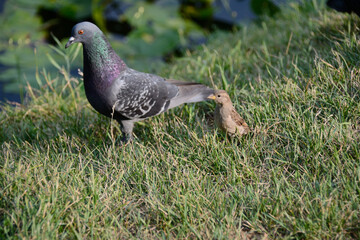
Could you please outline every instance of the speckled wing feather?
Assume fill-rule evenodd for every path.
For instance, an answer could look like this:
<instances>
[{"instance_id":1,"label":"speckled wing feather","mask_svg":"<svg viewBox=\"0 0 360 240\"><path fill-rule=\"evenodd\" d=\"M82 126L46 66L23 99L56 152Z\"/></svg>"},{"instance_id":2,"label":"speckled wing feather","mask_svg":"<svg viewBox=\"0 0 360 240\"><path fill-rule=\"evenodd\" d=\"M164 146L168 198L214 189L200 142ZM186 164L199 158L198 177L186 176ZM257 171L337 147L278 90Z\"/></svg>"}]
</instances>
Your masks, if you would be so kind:
<instances>
[{"instance_id":1,"label":"speckled wing feather","mask_svg":"<svg viewBox=\"0 0 360 240\"><path fill-rule=\"evenodd\" d=\"M243 118L238 114L234 108L232 108L231 115L232 120L236 123L237 126L242 126L245 130L247 132L251 131L250 130L247 124Z\"/></svg>"},{"instance_id":2,"label":"speckled wing feather","mask_svg":"<svg viewBox=\"0 0 360 240\"><path fill-rule=\"evenodd\" d=\"M164 78L155 75L139 72L129 68L127 68L109 88L111 92L110 94L117 118L122 119L142 119L157 115L167 110L171 99L175 97L178 93L178 88L174 85L167 83Z\"/></svg>"},{"instance_id":3,"label":"speckled wing feather","mask_svg":"<svg viewBox=\"0 0 360 240\"><path fill-rule=\"evenodd\" d=\"M113 106L115 117L120 120L127 119L142 119L157 115L169 109L180 105L184 103L189 103L202 101L206 100L209 95L213 93L213 90L201 84L197 83L185 82L174 80L166 80L163 78L156 75L144 73L128 68L123 72L109 88L111 101L110 101Z\"/></svg>"}]
</instances>

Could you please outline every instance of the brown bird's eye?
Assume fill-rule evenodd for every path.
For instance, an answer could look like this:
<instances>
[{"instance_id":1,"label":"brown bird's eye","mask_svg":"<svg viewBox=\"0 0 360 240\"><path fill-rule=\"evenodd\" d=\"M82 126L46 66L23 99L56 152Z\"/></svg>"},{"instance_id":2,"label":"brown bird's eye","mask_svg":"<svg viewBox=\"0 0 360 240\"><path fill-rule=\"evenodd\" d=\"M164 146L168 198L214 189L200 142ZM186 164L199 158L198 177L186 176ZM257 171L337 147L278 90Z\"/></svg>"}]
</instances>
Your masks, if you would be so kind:
<instances>
[{"instance_id":1,"label":"brown bird's eye","mask_svg":"<svg viewBox=\"0 0 360 240\"><path fill-rule=\"evenodd\" d=\"M218 97L221 97L219 94Z\"/></svg>"},{"instance_id":2,"label":"brown bird's eye","mask_svg":"<svg viewBox=\"0 0 360 240\"><path fill-rule=\"evenodd\" d=\"M83 30L79 30L78 33L79 34L81 35L85 32Z\"/></svg>"}]
</instances>

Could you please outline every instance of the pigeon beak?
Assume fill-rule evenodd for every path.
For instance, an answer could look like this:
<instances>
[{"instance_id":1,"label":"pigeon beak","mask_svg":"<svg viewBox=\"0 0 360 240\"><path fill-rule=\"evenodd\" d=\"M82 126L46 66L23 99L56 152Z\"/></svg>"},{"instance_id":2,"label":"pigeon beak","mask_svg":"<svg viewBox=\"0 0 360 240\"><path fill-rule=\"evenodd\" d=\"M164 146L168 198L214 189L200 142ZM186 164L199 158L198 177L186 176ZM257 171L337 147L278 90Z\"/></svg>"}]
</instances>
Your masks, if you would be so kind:
<instances>
[{"instance_id":1,"label":"pigeon beak","mask_svg":"<svg viewBox=\"0 0 360 240\"><path fill-rule=\"evenodd\" d=\"M216 98L217 97L213 94L212 94L206 98L209 98L207 99L215 100Z\"/></svg>"},{"instance_id":2,"label":"pigeon beak","mask_svg":"<svg viewBox=\"0 0 360 240\"><path fill-rule=\"evenodd\" d=\"M70 37L68 41L65 46L65 48L67 48L74 43L75 39L74 37Z\"/></svg>"}]
</instances>

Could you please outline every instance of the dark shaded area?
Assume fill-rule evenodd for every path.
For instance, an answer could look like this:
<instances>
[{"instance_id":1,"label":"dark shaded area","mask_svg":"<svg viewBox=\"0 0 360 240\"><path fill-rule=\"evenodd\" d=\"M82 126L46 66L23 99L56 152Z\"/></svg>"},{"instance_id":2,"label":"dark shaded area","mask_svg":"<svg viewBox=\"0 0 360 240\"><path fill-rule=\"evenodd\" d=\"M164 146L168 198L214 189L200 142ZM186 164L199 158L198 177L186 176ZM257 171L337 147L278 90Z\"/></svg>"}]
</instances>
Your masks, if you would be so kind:
<instances>
[{"instance_id":1,"label":"dark shaded area","mask_svg":"<svg viewBox=\"0 0 360 240\"><path fill-rule=\"evenodd\" d=\"M360 16L360 0L328 0L327 3L328 6L340 12L352 13L353 12Z\"/></svg>"},{"instance_id":2,"label":"dark shaded area","mask_svg":"<svg viewBox=\"0 0 360 240\"><path fill-rule=\"evenodd\" d=\"M215 11L210 1L206 1L186 0L179 0L180 6L179 10L180 14L183 18L189 19L195 22L199 25L206 29L211 29L213 24L214 24L213 17L214 11Z\"/></svg>"},{"instance_id":3,"label":"dark shaded area","mask_svg":"<svg viewBox=\"0 0 360 240\"><path fill-rule=\"evenodd\" d=\"M105 22L106 28L107 30L113 33L117 33L121 35L126 35L131 32L133 28L132 27L127 21L120 21L108 20Z\"/></svg>"},{"instance_id":4,"label":"dark shaded area","mask_svg":"<svg viewBox=\"0 0 360 240\"><path fill-rule=\"evenodd\" d=\"M51 44L57 44L51 35L52 34L55 36L59 39L65 38L69 36L69 27L74 25L80 21L93 21L93 19L89 16L88 18L80 19L71 19L59 14L59 12L54 9L51 9L40 7L37 12L37 15L39 15L44 23L43 27L46 31L46 41Z\"/></svg>"},{"instance_id":5,"label":"dark shaded area","mask_svg":"<svg viewBox=\"0 0 360 240\"><path fill-rule=\"evenodd\" d=\"M115 33L122 35L127 35L134 29L126 19L122 19L118 16L120 16L125 13L125 12L129 6L130 5L117 1L112 1L111 3L106 6L104 12L106 29L110 32Z\"/></svg>"},{"instance_id":6,"label":"dark shaded area","mask_svg":"<svg viewBox=\"0 0 360 240\"><path fill-rule=\"evenodd\" d=\"M250 3L252 11L256 14L259 15L267 15L272 16L276 14L276 13L280 11L279 7L269 0L252 0Z\"/></svg>"},{"instance_id":7,"label":"dark shaded area","mask_svg":"<svg viewBox=\"0 0 360 240\"><path fill-rule=\"evenodd\" d=\"M0 0L0 13L2 13L4 9L5 0Z\"/></svg>"},{"instance_id":8,"label":"dark shaded area","mask_svg":"<svg viewBox=\"0 0 360 240\"><path fill-rule=\"evenodd\" d=\"M4 88L4 87L6 84L6 82L4 82L0 81L0 103L5 101L16 102L21 102L20 95L16 93L5 93ZM6 70L6 66L0 64L0 74L4 71Z\"/></svg>"},{"instance_id":9,"label":"dark shaded area","mask_svg":"<svg viewBox=\"0 0 360 240\"><path fill-rule=\"evenodd\" d=\"M21 102L20 96L19 94L11 93L5 93L3 88L6 83L7 82L1 82L0 80L0 103L5 101L16 102Z\"/></svg>"}]
</instances>

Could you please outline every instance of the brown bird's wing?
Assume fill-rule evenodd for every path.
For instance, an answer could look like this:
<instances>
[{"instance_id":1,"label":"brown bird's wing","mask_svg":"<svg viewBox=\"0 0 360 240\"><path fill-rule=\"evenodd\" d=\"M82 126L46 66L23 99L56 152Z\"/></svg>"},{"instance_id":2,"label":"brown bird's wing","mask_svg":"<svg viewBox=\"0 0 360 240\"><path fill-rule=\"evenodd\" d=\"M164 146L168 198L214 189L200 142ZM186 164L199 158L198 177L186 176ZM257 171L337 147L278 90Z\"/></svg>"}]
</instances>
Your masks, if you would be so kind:
<instances>
[{"instance_id":1,"label":"brown bird's wing","mask_svg":"<svg viewBox=\"0 0 360 240\"><path fill-rule=\"evenodd\" d=\"M231 117L234 122L239 126L243 127L246 131L247 134L250 130L250 129L244 119L238 114L234 108L233 108L231 112Z\"/></svg>"}]
</instances>

